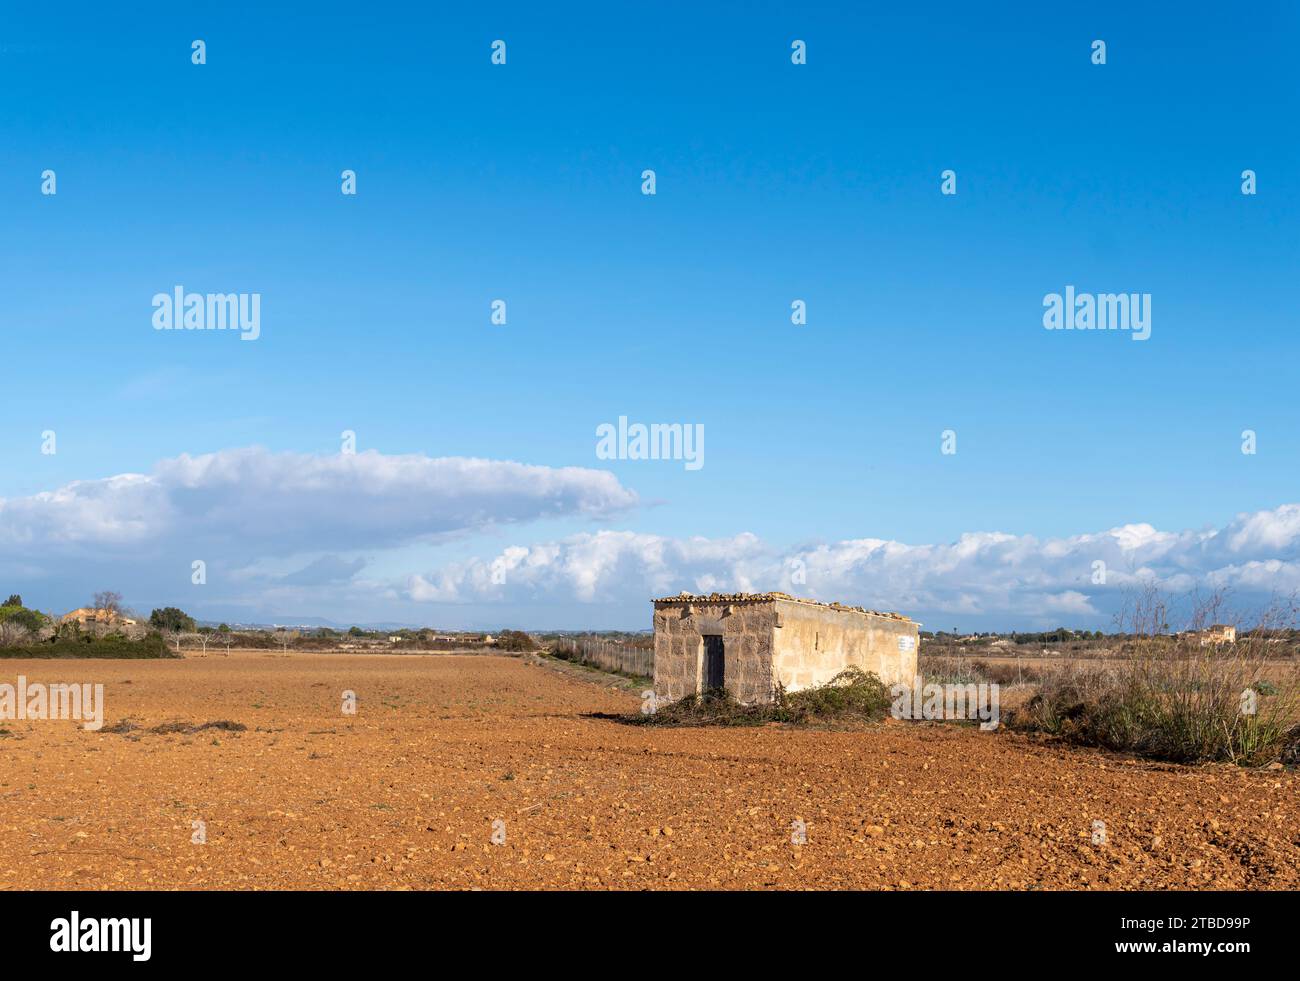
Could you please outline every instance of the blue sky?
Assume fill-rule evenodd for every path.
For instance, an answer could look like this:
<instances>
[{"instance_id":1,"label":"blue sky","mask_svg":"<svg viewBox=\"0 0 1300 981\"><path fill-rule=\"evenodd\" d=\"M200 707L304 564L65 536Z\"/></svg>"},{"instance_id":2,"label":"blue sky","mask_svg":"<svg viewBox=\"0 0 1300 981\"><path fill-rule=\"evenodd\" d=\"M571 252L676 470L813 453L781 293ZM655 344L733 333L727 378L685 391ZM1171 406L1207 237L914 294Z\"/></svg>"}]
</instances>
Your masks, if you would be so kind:
<instances>
[{"instance_id":1,"label":"blue sky","mask_svg":"<svg viewBox=\"0 0 1300 981\"><path fill-rule=\"evenodd\" d=\"M1264 511L1289 530L1300 469L1297 405L1288 376L1296 352L1297 11L1279 2L1242 11L1204 3L1144 12L1126 4L890 7L788 4L669 4L653 11L600 5L324 5L309 19L285 5L228 3L14 11L0 29L0 280L9 325L0 450L0 571L36 605L59 610L113 584L140 606L174 603L214 617L323 617L476 626L647 626L652 589L783 588L770 571L792 557L862 539L947 548L971 533L1000 533L1055 561L1050 543L1140 524L1189 544L1175 557L1127 553L1123 563L1179 585L1264 562L1241 588L1291 587L1297 539L1273 535L1207 565L1203 536ZM276 454L337 455L343 429L379 459L466 457L610 473L621 490L591 509L578 489L563 507L479 514L390 534L331 536L364 508L409 505L372 496L373 476L349 470L330 491L298 489L300 510L320 516L316 536L240 541L212 512L70 514L37 495L126 473L151 475L160 462L257 446ZM891 607L968 628L1106 622L1114 598L1088 581L1087 544L1075 573L1030 562L1006 582L1001 554L941 580L868 560L785 590ZM262 337L152 330L150 297L173 287L262 294ZM1043 330L1042 297L1065 288L1152 294L1152 337ZM703 425L706 465L597 459L594 428L618 419ZM559 564L494 590L471 582L502 550L559 544ZM275 580L322 559L353 574L301 588ZM196 590L187 555L213 552L210 582ZM682 544L697 538L734 544L704 558ZM595 572L573 553L604 534ZM808 302L808 325L789 323L794 298ZM495 298L507 300L508 324L488 323ZM791 40L807 41L808 64L791 65ZM957 431L958 453L939 453L942 430ZM940 195L940 172L952 168L959 193ZM358 194L340 194L342 170L357 172ZM57 172L57 195L40 194L42 170ZM1258 172L1258 194L1239 192L1245 168ZM206 40L207 65L190 64L193 39ZM656 170L657 194L641 194L642 169ZM1107 64L1090 63L1092 40L1106 40ZM1258 433L1258 453L1241 453L1242 429ZM507 42L507 64L490 64L496 38ZM43 431L57 433L57 454L40 453Z\"/></svg>"}]
</instances>

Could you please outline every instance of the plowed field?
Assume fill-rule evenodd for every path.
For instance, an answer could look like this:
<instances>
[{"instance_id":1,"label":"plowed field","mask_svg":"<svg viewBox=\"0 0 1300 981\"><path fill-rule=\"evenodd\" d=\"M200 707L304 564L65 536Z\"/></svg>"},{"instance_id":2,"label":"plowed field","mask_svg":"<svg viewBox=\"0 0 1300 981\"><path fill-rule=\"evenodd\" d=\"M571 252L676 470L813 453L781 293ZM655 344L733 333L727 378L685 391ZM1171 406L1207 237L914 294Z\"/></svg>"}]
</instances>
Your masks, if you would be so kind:
<instances>
[{"instance_id":1,"label":"plowed field","mask_svg":"<svg viewBox=\"0 0 1300 981\"><path fill-rule=\"evenodd\" d=\"M581 680L547 666L507 657L238 653L174 661L0 661L0 681L104 683L106 729L88 732L72 721L0 722L0 888L464 889L579 888L1155 889L1300 888L1300 782L1295 771L1166 766L973 727L893 722L852 732L783 729L639 729L600 715L637 711L636 694ZM356 714L342 712L344 691L356 692Z\"/></svg>"}]
</instances>

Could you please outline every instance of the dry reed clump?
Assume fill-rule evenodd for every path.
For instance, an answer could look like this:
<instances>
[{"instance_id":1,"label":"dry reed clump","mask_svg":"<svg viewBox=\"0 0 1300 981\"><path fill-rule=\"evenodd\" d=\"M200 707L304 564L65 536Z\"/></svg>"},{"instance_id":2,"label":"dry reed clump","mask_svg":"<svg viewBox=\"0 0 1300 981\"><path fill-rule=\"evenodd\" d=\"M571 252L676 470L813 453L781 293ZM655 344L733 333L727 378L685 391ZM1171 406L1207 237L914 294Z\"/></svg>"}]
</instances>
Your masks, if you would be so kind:
<instances>
[{"instance_id":1,"label":"dry reed clump","mask_svg":"<svg viewBox=\"0 0 1300 981\"><path fill-rule=\"evenodd\" d=\"M1129 615L1135 628L1126 647L1127 656L1101 666L1064 665L1044 672L1038 693L1007 720L1011 728L1049 732L1071 741L1180 763L1225 762L1254 766L1294 758L1300 734L1300 674L1293 664L1281 682L1264 677L1265 670L1279 662L1271 656L1271 640L1279 630L1265 622L1250 631L1239 631L1236 643L1202 645L1200 631L1220 613L1222 597L1196 607L1189 632L1168 634L1168 607L1157 594L1148 591Z\"/></svg>"}]
</instances>

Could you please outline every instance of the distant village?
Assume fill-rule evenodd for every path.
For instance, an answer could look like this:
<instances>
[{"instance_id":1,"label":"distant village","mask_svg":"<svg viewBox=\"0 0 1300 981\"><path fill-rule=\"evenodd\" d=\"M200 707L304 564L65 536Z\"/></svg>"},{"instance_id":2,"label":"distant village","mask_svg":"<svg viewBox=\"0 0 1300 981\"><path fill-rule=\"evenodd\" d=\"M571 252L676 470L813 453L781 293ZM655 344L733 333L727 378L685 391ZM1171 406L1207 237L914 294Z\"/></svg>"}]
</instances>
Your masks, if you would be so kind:
<instances>
[{"instance_id":1,"label":"distant village","mask_svg":"<svg viewBox=\"0 0 1300 981\"><path fill-rule=\"evenodd\" d=\"M523 631L502 630L495 633L442 631L431 628L367 629L356 625L344 630L325 626L203 623L176 607L154 609L147 618L124 607L119 593L103 592L95 594L90 604L59 615L28 608L19 594L11 594L0 607L0 648L24 648L50 644L134 643L160 637L173 651L272 648L311 650L373 651L532 650L538 645Z\"/></svg>"}]
</instances>

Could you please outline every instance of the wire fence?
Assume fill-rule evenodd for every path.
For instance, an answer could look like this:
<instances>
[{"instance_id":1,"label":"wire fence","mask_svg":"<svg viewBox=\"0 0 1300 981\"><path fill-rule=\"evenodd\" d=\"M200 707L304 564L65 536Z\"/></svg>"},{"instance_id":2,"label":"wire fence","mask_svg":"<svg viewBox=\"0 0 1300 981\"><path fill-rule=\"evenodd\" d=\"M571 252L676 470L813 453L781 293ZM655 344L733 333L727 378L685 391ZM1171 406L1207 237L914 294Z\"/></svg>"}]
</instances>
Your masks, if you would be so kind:
<instances>
[{"instance_id":1,"label":"wire fence","mask_svg":"<svg viewBox=\"0 0 1300 981\"><path fill-rule=\"evenodd\" d=\"M606 670L645 677L652 677L654 672L654 657L652 649L634 647L599 637L567 637L558 639L553 643L554 650L559 656Z\"/></svg>"}]
</instances>

